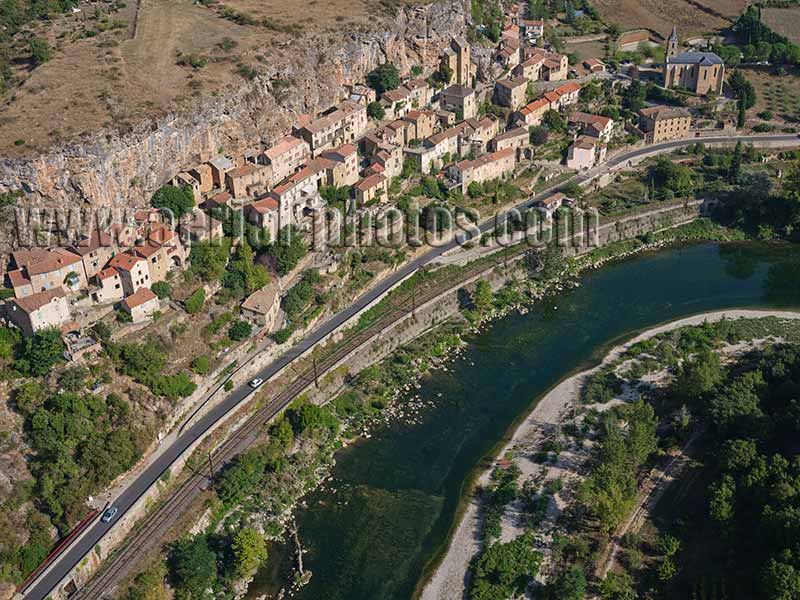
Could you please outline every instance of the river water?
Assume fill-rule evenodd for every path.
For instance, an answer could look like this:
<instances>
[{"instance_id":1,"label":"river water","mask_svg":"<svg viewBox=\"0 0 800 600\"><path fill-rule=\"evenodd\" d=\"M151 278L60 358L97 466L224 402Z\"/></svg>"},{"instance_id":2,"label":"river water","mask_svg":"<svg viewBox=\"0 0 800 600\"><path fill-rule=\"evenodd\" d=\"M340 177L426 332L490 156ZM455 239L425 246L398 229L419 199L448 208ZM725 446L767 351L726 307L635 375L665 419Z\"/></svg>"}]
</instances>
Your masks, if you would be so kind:
<instances>
[{"instance_id":1,"label":"river water","mask_svg":"<svg viewBox=\"0 0 800 600\"><path fill-rule=\"evenodd\" d=\"M583 274L578 288L539 303L527 315L511 314L469 339L468 350L448 364L447 369L426 376L418 393L429 403L413 423L392 423L375 431L372 436L338 453L332 488L312 493L297 514L300 538L306 550L304 566L314 572L310 583L296 597L305 600L369 600L409 598L434 559L444 550L466 481L492 461L490 455L513 425L550 388L565 377L598 361L612 346L642 330L697 313L728 308L800 308L800 247L746 243L721 245L706 243L641 255ZM266 566L251 586L250 598L279 589L291 548L275 546Z\"/></svg>"}]
</instances>

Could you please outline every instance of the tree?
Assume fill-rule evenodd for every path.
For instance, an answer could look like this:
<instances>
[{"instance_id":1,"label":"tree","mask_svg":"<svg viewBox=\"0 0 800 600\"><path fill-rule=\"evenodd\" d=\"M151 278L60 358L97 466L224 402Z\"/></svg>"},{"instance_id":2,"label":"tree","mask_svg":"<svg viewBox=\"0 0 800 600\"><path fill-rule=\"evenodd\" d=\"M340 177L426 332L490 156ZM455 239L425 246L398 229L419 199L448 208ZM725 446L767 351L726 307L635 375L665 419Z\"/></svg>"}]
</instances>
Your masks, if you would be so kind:
<instances>
[{"instance_id":1,"label":"tree","mask_svg":"<svg viewBox=\"0 0 800 600\"><path fill-rule=\"evenodd\" d=\"M398 69L391 63L387 62L380 65L367 75L367 80L369 85L379 94L395 89L400 86L401 82Z\"/></svg>"},{"instance_id":2,"label":"tree","mask_svg":"<svg viewBox=\"0 0 800 600\"><path fill-rule=\"evenodd\" d=\"M232 544L232 548L234 555L236 573L241 578L248 577L267 557L266 543L263 537L258 531L251 527L243 527L235 536Z\"/></svg>"},{"instance_id":3,"label":"tree","mask_svg":"<svg viewBox=\"0 0 800 600\"><path fill-rule=\"evenodd\" d=\"M247 320L238 320L231 325L228 332L228 335L231 340L240 341L249 338L252 332L252 326Z\"/></svg>"},{"instance_id":4,"label":"tree","mask_svg":"<svg viewBox=\"0 0 800 600\"><path fill-rule=\"evenodd\" d=\"M742 142L738 141L735 147L732 157L728 174L728 179L732 182L737 182L739 179L741 174L742 160Z\"/></svg>"},{"instance_id":5,"label":"tree","mask_svg":"<svg viewBox=\"0 0 800 600\"><path fill-rule=\"evenodd\" d=\"M22 360L29 373L36 376L42 376L48 373L56 363L63 359L64 345L60 331L54 327L39 330L27 340Z\"/></svg>"},{"instance_id":6,"label":"tree","mask_svg":"<svg viewBox=\"0 0 800 600\"><path fill-rule=\"evenodd\" d=\"M558 132L565 132L567 127L566 119L557 111L551 109L543 114L542 123L549 131Z\"/></svg>"},{"instance_id":7,"label":"tree","mask_svg":"<svg viewBox=\"0 0 800 600\"><path fill-rule=\"evenodd\" d=\"M269 251L274 258L276 263L276 268L279 274L284 275L290 272L305 255L307 251L306 245L302 237L301 233L291 226L288 225L280 230L277 241L271 245Z\"/></svg>"},{"instance_id":8,"label":"tree","mask_svg":"<svg viewBox=\"0 0 800 600\"><path fill-rule=\"evenodd\" d=\"M192 537L184 537L174 544L170 557L170 570L175 586L176 597L180 600L196 600L206 597L206 590L214 587L217 582L217 556L209 547L205 535L199 535Z\"/></svg>"},{"instance_id":9,"label":"tree","mask_svg":"<svg viewBox=\"0 0 800 600\"><path fill-rule=\"evenodd\" d=\"M633 80L627 88L622 92L622 106L632 112L637 112L645 107L646 93L645 87L639 80Z\"/></svg>"},{"instance_id":10,"label":"tree","mask_svg":"<svg viewBox=\"0 0 800 600\"><path fill-rule=\"evenodd\" d=\"M572 565L558 576L551 586L552 598L555 600L582 600L586 592L587 584L583 569L577 565Z\"/></svg>"},{"instance_id":11,"label":"tree","mask_svg":"<svg viewBox=\"0 0 800 600\"><path fill-rule=\"evenodd\" d=\"M151 291L160 299L170 298L172 294L172 290L171 286L168 282L164 281L160 281L154 283L151 287Z\"/></svg>"},{"instance_id":12,"label":"tree","mask_svg":"<svg viewBox=\"0 0 800 600\"><path fill-rule=\"evenodd\" d=\"M172 215L175 219L179 219L184 215L190 213L193 209L195 205L192 190L187 186L183 189L170 185L165 185L155 192L151 200L151 205L156 208L171 211Z\"/></svg>"},{"instance_id":13,"label":"tree","mask_svg":"<svg viewBox=\"0 0 800 600\"><path fill-rule=\"evenodd\" d=\"M164 584L164 580L167 575L166 567L163 562L158 561L155 565L143 572L138 574L135 578L132 585L123 596L123 600L168 600L168 595Z\"/></svg>"},{"instance_id":14,"label":"tree","mask_svg":"<svg viewBox=\"0 0 800 600\"><path fill-rule=\"evenodd\" d=\"M483 313L491 308L494 300L494 294L489 284L484 280L479 280L476 284L472 299L476 312Z\"/></svg>"},{"instance_id":15,"label":"tree","mask_svg":"<svg viewBox=\"0 0 800 600\"><path fill-rule=\"evenodd\" d=\"M208 373L210 369L210 358L206 355L202 355L197 357L192 360L191 367L194 372L199 375L204 375Z\"/></svg>"},{"instance_id":16,"label":"tree","mask_svg":"<svg viewBox=\"0 0 800 600\"><path fill-rule=\"evenodd\" d=\"M228 258L229 248L227 244L216 245L210 241L200 241L192 245L190 255L190 260L192 271L204 281L212 281L219 280L223 275Z\"/></svg>"},{"instance_id":17,"label":"tree","mask_svg":"<svg viewBox=\"0 0 800 600\"><path fill-rule=\"evenodd\" d=\"M532 144L537 145L543 145L548 141L549 133L547 128L543 126L536 126L530 128L530 140Z\"/></svg>"},{"instance_id":18,"label":"tree","mask_svg":"<svg viewBox=\"0 0 800 600\"><path fill-rule=\"evenodd\" d=\"M381 120L385 118L385 111L383 107L379 101L373 101L368 104L367 109L367 113L368 117L377 120Z\"/></svg>"},{"instance_id":19,"label":"tree","mask_svg":"<svg viewBox=\"0 0 800 600\"><path fill-rule=\"evenodd\" d=\"M52 50L47 40L40 38L32 38L29 42L29 48L34 66L39 66L50 60L52 57Z\"/></svg>"},{"instance_id":20,"label":"tree","mask_svg":"<svg viewBox=\"0 0 800 600\"><path fill-rule=\"evenodd\" d=\"M736 485L732 477L728 475L724 475L721 480L713 482L709 489L710 496L709 503L709 514L712 519L720 523L728 523L734 516L734 504L736 489Z\"/></svg>"},{"instance_id":21,"label":"tree","mask_svg":"<svg viewBox=\"0 0 800 600\"><path fill-rule=\"evenodd\" d=\"M507 543L494 543L486 549L475 562L473 570L473 577L470 593L470 600L494 600L512 597L521 594L530 582L538 573L542 558L541 554L533 549L534 540L532 534L525 534Z\"/></svg>"},{"instance_id":22,"label":"tree","mask_svg":"<svg viewBox=\"0 0 800 600\"><path fill-rule=\"evenodd\" d=\"M477 198L483 195L483 188L480 182L474 181L469 184L467 191L468 195L472 198Z\"/></svg>"},{"instance_id":23,"label":"tree","mask_svg":"<svg viewBox=\"0 0 800 600\"><path fill-rule=\"evenodd\" d=\"M636 596L631 576L627 573L616 573L612 571L606 577L600 584L600 594L603 600L635 600Z\"/></svg>"}]
</instances>

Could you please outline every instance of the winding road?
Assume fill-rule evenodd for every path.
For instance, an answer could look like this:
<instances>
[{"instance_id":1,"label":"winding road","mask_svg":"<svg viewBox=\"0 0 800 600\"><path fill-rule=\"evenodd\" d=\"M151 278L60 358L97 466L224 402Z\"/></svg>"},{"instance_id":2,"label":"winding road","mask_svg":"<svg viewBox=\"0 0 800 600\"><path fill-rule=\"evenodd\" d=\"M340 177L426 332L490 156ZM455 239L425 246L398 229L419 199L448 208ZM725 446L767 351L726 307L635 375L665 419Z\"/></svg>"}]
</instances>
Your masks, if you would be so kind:
<instances>
[{"instance_id":1,"label":"winding road","mask_svg":"<svg viewBox=\"0 0 800 600\"><path fill-rule=\"evenodd\" d=\"M103 523L98 519L55 559L51 565L24 590L24 597L30 600L41 600L57 587L72 569L88 555L115 524L162 475L193 443L255 392L248 385L242 384L185 430L147 466L113 502L120 512L111 523ZM458 242L454 241L432 249L402 266L360 297L350 306L332 316L289 350L260 371L256 376L266 381L380 297L400 282L456 246ZM749 136L708 137L678 140L641 148L620 154L586 173L577 175L570 180L583 183L635 160L653 154L667 152L700 141L707 145L733 144L739 141L757 144L788 146L800 146L798 135L755 135ZM113 586L97 590L90 580L86 588L77 591L75 598L99 598L112 591ZM517 209L529 208L542 198L567 182L542 192L518 205ZM479 227L482 233L495 227L496 219L490 219ZM157 517L158 511L151 511L138 525ZM291 402L292 398L280 399L283 404L275 407L276 413Z\"/></svg>"}]
</instances>

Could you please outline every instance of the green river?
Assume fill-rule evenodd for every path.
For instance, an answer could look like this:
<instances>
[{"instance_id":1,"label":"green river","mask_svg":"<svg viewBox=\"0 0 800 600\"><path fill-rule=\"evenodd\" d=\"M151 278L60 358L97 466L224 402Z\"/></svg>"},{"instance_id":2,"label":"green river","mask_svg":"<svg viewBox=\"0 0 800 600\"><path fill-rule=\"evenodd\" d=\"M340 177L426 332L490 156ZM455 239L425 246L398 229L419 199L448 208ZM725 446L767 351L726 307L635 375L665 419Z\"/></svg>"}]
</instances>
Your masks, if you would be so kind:
<instances>
[{"instance_id":1,"label":"green river","mask_svg":"<svg viewBox=\"0 0 800 600\"><path fill-rule=\"evenodd\" d=\"M580 287L537 304L525 315L511 314L470 338L467 350L441 369L425 377L418 393L427 403L413 423L393 422L373 432L373 436L339 452L330 487L311 494L297 514L300 540L306 550L304 565L314 573L310 583L296 597L306 600L350 600L409 599L437 556L446 548L448 533L454 521L465 484L491 461L491 454L543 394L562 379L597 362L614 345L639 331L692 314L727 308L800 307L800 247L747 243L722 245L707 243L644 254L583 274ZM251 587L250 597L274 592L282 585L291 547L273 547L268 563Z\"/></svg>"}]
</instances>

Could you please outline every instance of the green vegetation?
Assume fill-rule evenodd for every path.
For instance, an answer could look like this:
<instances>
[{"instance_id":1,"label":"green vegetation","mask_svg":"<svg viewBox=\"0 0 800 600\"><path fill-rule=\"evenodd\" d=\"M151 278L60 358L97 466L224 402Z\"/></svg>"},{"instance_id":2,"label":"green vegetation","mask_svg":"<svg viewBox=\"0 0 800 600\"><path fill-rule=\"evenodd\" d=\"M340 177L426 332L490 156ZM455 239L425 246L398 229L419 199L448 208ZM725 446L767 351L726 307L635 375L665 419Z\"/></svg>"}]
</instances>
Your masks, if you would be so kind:
<instances>
[{"instance_id":1,"label":"green vegetation","mask_svg":"<svg viewBox=\"0 0 800 600\"><path fill-rule=\"evenodd\" d=\"M377 101L373 101L368 104L367 109L367 114L369 118L377 120L381 120L385 118L385 111L382 105Z\"/></svg>"},{"instance_id":2,"label":"green vegetation","mask_svg":"<svg viewBox=\"0 0 800 600\"><path fill-rule=\"evenodd\" d=\"M252 332L252 325L247 320L238 320L231 325L228 331L229 338L234 341L241 341L249 338Z\"/></svg>"},{"instance_id":3,"label":"green vegetation","mask_svg":"<svg viewBox=\"0 0 800 600\"><path fill-rule=\"evenodd\" d=\"M164 299L171 298L172 294L172 287L168 282L164 281L154 282L150 289L159 299Z\"/></svg>"},{"instance_id":4,"label":"green vegetation","mask_svg":"<svg viewBox=\"0 0 800 600\"><path fill-rule=\"evenodd\" d=\"M399 72L396 66L391 63L383 63L367 75L367 79L369 86L376 90L379 95L387 91L395 89L400 86L401 82Z\"/></svg>"},{"instance_id":5,"label":"green vegetation","mask_svg":"<svg viewBox=\"0 0 800 600\"><path fill-rule=\"evenodd\" d=\"M541 563L541 554L533 549L534 540L532 534L525 534L508 543L494 543L482 553L473 566L473 578L469 594L470 600L501 600L518 597L537 574Z\"/></svg>"},{"instance_id":6,"label":"green vegetation","mask_svg":"<svg viewBox=\"0 0 800 600\"><path fill-rule=\"evenodd\" d=\"M105 343L106 352L120 371L146 386L155 394L173 400L191 395L194 391L196 386L184 371L173 375L164 374L167 361L167 353L155 339L138 343L134 342L121 344L110 342Z\"/></svg>"},{"instance_id":7,"label":"green vegetation","mask_svg":"<svg viewBox=\"0 0 800 600\"><path fill-rule=\"evenodd\" d=\"M768 61L774 64L787 65L795 65L800 64L800 47L787 39L771 30L766 24L761 21L760 8L754 5L747 8L734 24L733 29L742 45L742 53L744 62L757 62Z\"/></svg>"},{"instance_id":8,"label":"green vegetation","mask_svg":"<svg viewBox=\"0 0 800 600\"><path fill-rule=\"evenodd\" d=\"M31 59L34 65L35 66L39 66L50 60L52 57L52 50L47 40L40 38L33 38L29 40L29 47L31 55Z\"/></svg>"},{"instance_id":9,"label":"green vegetation","mask_svg":"<svg viewBox=\"0 0 800 600\"><path fill-rule=\"evenodd\" d=\"M170 211L176 220L184 215L190 213L194 207L194 197L191 189L188 185L183 189L170 185L166 185L155 192L151 200L151 205L156 208Z\"/></svg>"},{"instance_id":10,"label":"green vegetation","mask_svg":"<svg viewBox=\"0 0 800 600\"><path fill-rule=\"evenodd\" d=\"M184 304L187 313L192 314L197 314L202 309L206 299L205 288L199 288L187 298Z\"/></svg>"}]
</instances>

